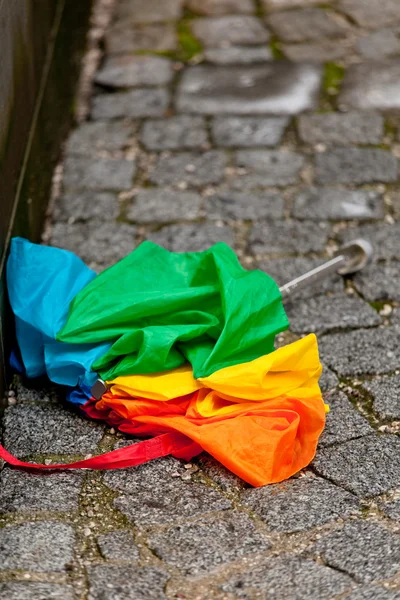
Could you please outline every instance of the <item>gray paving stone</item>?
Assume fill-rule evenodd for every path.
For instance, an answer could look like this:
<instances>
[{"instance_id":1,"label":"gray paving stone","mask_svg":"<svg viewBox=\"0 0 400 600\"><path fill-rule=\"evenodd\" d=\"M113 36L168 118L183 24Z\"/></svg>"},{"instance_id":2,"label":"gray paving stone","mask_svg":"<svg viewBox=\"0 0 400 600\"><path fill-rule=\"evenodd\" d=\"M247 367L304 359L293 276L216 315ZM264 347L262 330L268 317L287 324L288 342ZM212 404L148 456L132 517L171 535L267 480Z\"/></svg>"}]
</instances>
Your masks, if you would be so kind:
<instances>
[{"instance_id":1,"label":"gray paving stone","mask_svg":"<svg viewBox=\"0 0 400 600\"><path fill-rule=\"evenodd\" d=\"M346 32L345 28L324 9L320 8L306 8L274 13L269 16L268 22L280 40L287 42L301 42L309 40L335 38L342 36Z\"/></svg>"},{"instance_id":2,"label":"gray paving stone","mask_svg":"<svg viewBox=\"0 0 400 600\"><path fill-rule=\"evenodd\" d=\"M400 108L400 61L396 58L351 65L346 72L341 88L339 99L339 105L344 108L348 108L352 107L364 110L395 110Z\"/></svg>"},{"instance_id":3,"label":"gray paving stone","mask_svg":"<svg viewBox=\"0 0 400 600\"><path fill-rule=\"evenodd\" d=\"M177 521L209 512L227 510L232 508L232 504L217 491L200 484L188 484L177 478L172 488L158 484L161 494L156 501L153 490L142 491L134 496L122 496L114 500L114 506L120 511L137 527L144 528L173 523Z\"/></svg>"},{"instance_id":4,"label":"gray paving stone","mask_svg":"<svg viewBox=\"0 0 400 600\"><path fill-rule=\"evenodd\" d=\"M15 405L5 409L4 424L4 444L8 451L20 457L32 454L71 454L91 452L96 449L103 435L104 426L95 422L85 419L61 407L51 406Z\"/></svg>"},{"instance_id":5,"label":"gray paving stone","mask_svg":"<svg viewBox=\"0 0 400 600\"><path fill-rule=\"evenodd\" d=\"M382 115L374 113L351 112L345 113L335 113L330 113L301 115L298 119L298 128L301 139L306 143L316 144L319 143L338 145L353 144L380 144L384 133L384 120Z\"/></svg>"},{"instance_id":6,"label":"gray paving stone","mask_svg":"<svg viewBox=\"0 0 400 600\"><path fill-rule=\"evenodd\" d=\"M337 391L325 396L325 401L330 405L330 411L326 417L326 426L319 441L319 447L321 448L346 441L373 433L373 430L366 419L354 408L344 393Z\"/></svg>"},{"instance_id":7,"label":"gray paving stone","mask_svg":"<svg viewBox=\"0 0 400 600\"><path fill-rule=\"evenodd\" d=\"M60 472L35 474L6 468L1 471L0 500L0 512L13 512L54 511L59 512L76 511L78 507L79 496L83 481L83 473L75 472Z\"/></svg>"},{"instance_id":8,"label":"gray paving stone","mask_svg":"<svg viewBox=\"0 0 400 600\"><path fill-rule=\"evenodd\" d=\"M129 18L130 22L143 23L151 23L175 20L180 18L182 14L183 0L123 0L117 4L117 18Z\"/></svg>"},{"instance_id":9,"label":"gray paving stone","mask_svg":"<svg viewBox=\"0 0 400 600\"><path fill-rule=\"evenodd\" d=\"M172 62L166 58L154 56L136 56L128 55L126 56L111 56L106 59L102 67L97 73L94 80L96 84L112 88L126 88L133 87L167 85L173 78Z\"/></svg>"},{"instance_id":10,"label":"gray paving stone","mask_svg":"<svg viewBox=\"0 0 400 600\"><path fill-rule=\"evenodd\" d=\"M230 47L209 48L205 49L204 54L205 61L219 65L234 65L253 64L268 61L273 59L273 52L268 46L228 46Z\"/></svg>"},{"instance_id":11,"label":"gray paving stone","mask_svg":"<svg viewBox=\"0 0 400 600\"><path fill-rule=\"evenodd\" d=\"M94 219L86 223L56 223L52 230L51 241L51 245L67 249L74 252L92 268L97 271L110 266L130 253L136 247L136 227L123 223L117 223L110 221L100 221Z\"/></svg>"},{"instance_id":12,"label":"gray paving stone","mask_svg":"<svg viewBox=\"0 0 400 600\"><path fill-rule=\"evenodd\" d=\"M283 555L283 556L265 559L257 567L249 566L243 573L234 576L221 586L224 592L233 594L234 598L246 600L250 598L264 598L270 600L286 600L290 598L298 600L308 600L312 598L320 600L330 600L352 588L353 583L350 577L311 560L299 556Z\"/></svg>"},{"instance_id":13,"label":"gray paving stone","mask_svg":"<svg viewBox=\"0 0 400 600\"><path fill-rule=\"evenodd\" d=\"M392 577L400 570L400 537L387 530L379 524L362 521L354 521L346 524L341 528L328 534L316 542L310 550L312 554L320 556L327 565L347 573L357 581L367 583Z\"/></svg>"},{"instance_id":14,"label":"gray paving stone","mask_svg":"<svg viewBox=\"0 0 400 600\"><path fill-rule=\"evenodd\" d=\"M358 500L351 494L320 478L306 476L288 480L282 483L244 491L241 496L242 503L253 511L265 521L272 531L290 533L308 530L315 527L360 513L360 505Z\"/></svg>"},{"instance_id":15,"label":"gray paving stone","mask_svg":"<svg viewBox=\"0 0 400 600\"><path fill-rule=\"evenodd\" d=\"M367 224L354 228L343 230L338 236L339 242L344 243L360 237L367 239L372 243L374 252L372 258L373 261L388 260L395 258L400 258L400 223L392 224Z\"/></svg>"},{"instance_id":16,"label":"gray paving stone","mask_svg":"<svg viewBox=\"0 0 400 600\"><path fill-rule=\"evenodd\" d=\"M171 456L158 459L133 468L120 470L106 471L103 478L105 485L116 491L122 492L133 496L141 492L154 490L154 485L160 485L164 491L165 487L172 492L177 483L174 473L183 473L182 464ZM154 495L158 496L159 492ZM125 446L125 439L123 441Z\"/></svg>"},{"instance_id":17,"label":"gray paving stone","mask_svg":"<svg viewBox=\"0 0 400 600\"><path fill-rule=\"evenodd\" d=\"M303 156L297 153L283 150L240 150L236 152L236 162L237 166L244 168L250 176L247 175L234 181L234 184L241 187L270 186L284 186L297 183L301 169L303 168L305 160Z\"/></svg>"},{"instance_id":18,"label":"gray paving stone","mask_svg":"<svg viewBox=\"0 0 400 600\"><path fill-rule=\"evenodd\" d=\"M52 521L43 521L39 522L31 522L15 526L8 526L0 530L0 570L7 570L14 569L38 572L62 572L66 570L67 566L73 559L73 547L75 539L73 528L69 525Z\"/></svg>"},{"instance_id":19,"label":"gray paving stone","mask_svg":"<svg viewBox=\"0 0 400 600\"><path fill-rule=\"evenodd\" d=\"M400 467L398 459L398 455L400 448L400 439L393 435L368 435L357 439L351 440L338 445L320 449L312 464L317 473L360 497L366 498L376 496L396 488L400 485Z\"/></svg>"},{"instance_id":20,"label":"gray paving stone","mask_svg":"<svg viewBox=\"0 0 400 600\"><path fill-rule=\"evenodd\" d=\"M209 17L200 18L192 21L192 33L207 47L219 47L229 43L233 45L250 45L267 43L270 37L269 33L263 24L261 20L254 16L240 15L227 15L229 16Z\"/></svg>"},{"instance_id":21,"label":"gray paving stone","mask_svg":"<svg viewBox=\"0 0 400 600\"><path fill-rule=\"evenodd\" d=\"M265 260L259 263L259 268L273 277L279 285L283 285L303 274L315 268L325 262L326 260L310 258L293 257L288 258ZM312 283L302 290L298 290L294 299L294 305L301 300L329 292L338 293L344 291L344 283L343 278L336 274Z\"/></svg>"},{"instance_id":22,"label":"gray paving stone","mask_svg":"<svg viewBox=\"0 0 400 600\"><path fill-rule=\"evenodd\" d=\"M204 153L186 152L159 157L149 177L150 182L159 185L177 184L183 182L195 186L204 186L219 183L224 177L224 171L227 161L224 151L212 150Z\"/></svg>"},{"instance_id":23,"label":"gray paving stone","mask_svg":"<svg viewBox=\"0 0 400 600\"><path fill-rule=\"evenodd\" d=\"M200 195L194 192L183 192L166 188L161 189L155 188L144 188L139 190L134 202L129 208L126 215L129 219L139 223L166 223L181 220L192 220L199 217L200 210L202 199Z\"/></svg>"},{"instance_id":24,"label":"gray paving stone","mask_svg":"<svg viewBox=\"0 0 400 600\"><path fill-rule=\"evenodd\" d=\"M141 26L135 25L128 19L124 21L118 21L106 32L106 44L107 54L127 54L139 51L151 50L152 51L168 51L175 50L177 46L176 28L173 23L160 23Z\"/></svg>"},{"instance_id":25,"label":"gray paving stone","mask_svg":"<svg viewBox=\"0 0 400 600\"><path fill-rule=\"evenodd\" d=\"M360 587L356 589L348 595L344 596L346 600L399 600L400 596L399 592L394 591L383 588L376 586L366 585Z\"/></svg>"},{"instance_id":26,"label":"gray paving stone","mask_svg":"<svg viewBox=\"0 0 400 600\"><path fill-rule=\"evenodd\" d=\"M177 107L180 112L207 114L276 114L281 115L296 114L317 105L321 79L321 70L317 65L301 64L294 64L282 61L278 61L255 66L198 66L186 69L178 87Z\"/></svg>"},{"instance_id":27,"label":"gray paving stone","mask_svg":"<svg viewBox=\"0 0 400 600\"><path fill-rule=\"evenodd\" d=\"M96 122L88 122L84 123L74 130L67 140L66 147L67 154L74 154L86 156L95 156L99 153L105 151L110 152L119 151L128 145L130 136L131 138L134 128L133 124L122 120L121 121L107 122L100 121Z\"/></svg>"},{"instance_id":28,"label":"gray paving stone","mask_svg":"<svg viewBox=\"0 0 400 600\"><path fill-rule=\"evenodd\" d=\"M364 381L362 385L373 397L373 409L374 411L380 419L391 420L400 420L400 375L396 375L369 381Z\"/></svg>"},{"instance_id":29,"label":"gray paving stone","mask_svg":"<svg viewBox=\"0 0 400 600\"><path fill-rule=\"evenodd\" d=\"M398 159L392 154L389 151L377 148L344 148L336 148L317 154L315 158L316 178L317 183L352 183L393 182L397 180L398 174Z\"/></svg>"},{"instance_id":30,"label":"gray paving stone","mask_svg":"<svg viewBox=\"0 0 400 600\"><path fill-rule=\"evenodd\" d=\"M329 369L323 365L323 369L322 374L319 380L319 385L323 393L327 392L335 388L339 382L337 376Z\"/></svg>"},{"instance_id":31,"label":"gray paving stone","mask_svg":"<svg viewBox=\"0 0 400 600\"><path fill-rule=\"evenodd\" d=\"M236 160L235 161L237 166L256 173L263 173L268 169L272 170L272 166L279 165L277 166L284 165L288 162L293 162L294 164L290 166L289 178L298 173L303 164L303 157L300 155L292 152L271 150L260 150L256 149L252 150L244 149L246 150L240 150L235 153ZM285 178L285 173L282 174Z\"/></svg>"},{"instance_id":32,"label":"gray paving stone","mask_svg":"<svg viewBox=\"0 0 400 600\"><path fill-rule=\"evenodd\" d=\"M293 214L294 218L315 220L317 221L326 219L333 220L352 220L375 219L382 219L384 215L384 208L383 195L377 192L368 190L351 190L331 188L314 188L304 189L294 200Z\"/></svg>"},{"instance_id":33,"label":"gray paving stone","mask_svg":"<svg viewBox=\"0 0 400 600\"><path fill-rule=\"evenodd\" d=\"M396 222L400 220L400 190L391 190L390 196L389 196L391 203L392 201L393 212L393 216ZM397 135L397 141L399 141L400 139L400 130L398 130Z\"/></svg>"},{"instance_id":34,"label":"gray paving stone","mask_svg":"<svg viewBox=\"0 0 400 600\"><path fill-rule=\"evenodd\" d=\"M395 521L400 521L400 499L395 499L397 500L382 501L379 503L379 507L385 515L387 517Z\"/></svg>"},{"instance_id":35,"label":"gray paving stone","mask_svg":"<svg viewBox=\"0 0 400 600\"><path fill-rule=\"evenodd\" d=\"M208 16L216 16L238 14L250 14L254 12L255 8L252 0L188 0L187 5L188 8L195 13Z\"/></svg>"},{"instance_id":36,"label":"gray paving stone","mask_svg":"<svg viewBox=\"0 0 400 600\"><path fill-rule=\"evenodd\" d=\"M59 403L61 399L60 390L57 386L41 387L42 382L40 382L39 387L37 381L27 380L17 376L13 378L12 384L12 388L16 395L16 401L19 403L32 403L30 402L39 403Z\"/></svg>"},{"instance_id":37,"label":"gray paving stone","mask_svg":"<svg viewBox=\"0 0 400 600\"><path fill-rule=\"evenodd\" d=\"M162 88L144 88L142 89L136 89L126 92L120 92L109 94L101 94L93 98L91 116L93 120L102 119L134 118L155 117L159 117L163 116L169 105L169 92Z\"/></svg>"},{"instance_id":38,"label":"gray paving stone","mask_svg":"<svg viewBox=\"0 0 400 600\"><path fill-rule=\"evenodd\" d=\"M274 254L306 253L323 251L327 241L328 236L328 232L327 228L305 221L301 222L295 221L276 221L272 223L258 223L251 229L249 241L251 251L257 254L265 253Z\"/></svg>"},{"instance_id":39,"label":"gray paving stone","mask_svg":"<svg viewBox=\"0 0 400 600\"><path fill-rule=\"evenodd\" d=\"M382 374L391 372L400 367L400 356L396 356L400 338L400 326L387 327L352 331L346 333L325 335L320 341L320 354L325 363L336 372L343 376L357 376L363 374Z\"/></svg>"},{"instance_id":40,"label":"gray paving stone","mask_svg":"<svg viewBox=\"0 0 400 600\"><path fill-rule=\"evenodd\" d=\"M99 536L97 540L102 556L108 560L115 560L128 562L133 564L137 564L139 560L139 551L137 546L135 543L132 532L128 530L117 530Z\"/></svg>"},{"instance_id":41,"label":"gray paving stone","mask_svg":"<svg viewBox=\"0 0 400 600\"><path fill-rule=\"evenodd\" d=\"M216 145L226 147L251 147L264 146L273 147L280 143L289 121L287 117L222 117L215 117L212 122L212 136Z\"/></svg>"},{"instance_id":42,"label":"gray paving stone","mask_svg":"<svg viewBox=\"0 0 400 600\"><path fill-rule=\"evenodd\" d=\"M397 0L339 0L339 7L361 26L374 29L386 26L400 21L400 17Z\"/></svg>"},{"instance_id":43,"label":"gray paving stone","mask_svg":"<svg viewBox=\"0 0 400 600\"><path fill-rule=\"evenodd\" d=\"M213 196L208 197L206 204L206 212L209 218L222 219L231 219L254 220L261 218L277 219L283 217L284 205L284 201L282 197L279 193L269 191L244 193L229 189L219 191Z\"/></svg>"},{"instance_id":44,"label":"gray paving stone","mask_svg":"<svg viewBox=\"0 0 400 600\"><path fill-rule=\"evenodd\" d=\"M392 30L388 29L382 29L359 39L356 45L357 51L365 58L373 60L379 60L398 53L400 52L400 40Z\"/></svg>"},{"instance_id":45,"label":"gray paving stone","mask_svg":"<svg viewBox=\"0 0 400 600\"><path fill-rule=\"evenodd\" d=\"M395 308L392 313L391 316L391 323L396 324L400 324L400 308Z\"/></svg>"},{"instance_id":46,"label":"gray paving stone","mask_svg":"<svg viewBox=\"0 0 400 600\"><path fill-rule=\"evenodd\" d=\"M75 597L72 586L52 583L24 582L12 581L0 584L0 600L74 600Z\"/></svg>"},{"instance_id":47,"label":"gray paving stone","mask_svg":"<svg viewBox=\"0 0 400 600\"><path fill-rule=\"evenodd\" d=\"M172 225L164 227L158 231L146 234L146 239L150 240L174 252L191 252L205 250L215 243L224 242L231 247L234 247L234 235L231 226L220 226L213 223L203 223L194 225Z\"/></svg>"},{"instance_id":48,"label":"gray paving stone","mask_svg":"<svg viewBox=\"0 0 400 600\"><path fill-rule=\"evenodd\" d=\"M140 137L141 141L146 148L150 150L160 150L199 149L208 142L205 120L202 117L181 115L165 119L149 120L144 123L142 127Z\"/></svg>"},{"instance_id":49,"label":"gray paving stone","mask_svg":"<svg viewBox=\"0 0 400 600\"><path fill-rule=\"evenodd\" d=\"M113 220L118 217L120 210L118 199L116 194L105 192L91 191L77 191L64 194L56 200L53 216L55 222L66 222L73 223L76 221L87 221L92 219L101 220Z\"/></svg>"},{"instance_id":50,"label":"gray paving stone","mask_svg":"<svg viewBox=\"0 0 400 600\"><path fill-rule=\"evenodd\" d=\"M88 568L89 588L88 600L166 600L165 587L170 577L167 573L159 568L148 566L139 568L128 565L121 566L100 564L96 566Z\"/></svg>"},{"instance_id":51,"label":"gray paving stone","mask_svg":"<svg viewBox=\"0 0 400 600\"><path fill-rule=\"evenodd\" d=\"M236 493L249 485L243 480L227 469L213 457L204 452L200 456L196 462L198 463L202 471L209 477L218 484L223 491L232 493Z\"/></svg>"},{"instance_id":52,"label":"gray paving stone","mask_svg":"<svg viewBox=\"0 0 400 600\"><path fill-rule=\"evenodd\" d=\"M65 188L111 189L122 190L131 188L136 171L136 164L132 160L76 156L71 155L66 157L64 165L63 184Z\"/></svg>"},{"instance_id":53,"label":"gray paving stone","mask_svg":"<svg viewBox=\"0 0 400 600\"><path fill-rule=\"evenodd\" d=\"M400 301L400 263L392 261L388 263L371 264L367 266L366 269L358 273L354 278L354 283L365 299L369 301L388 300Z\"/></svg>"},{"instance_id":54,"label":"gray paving stone","mask_svg":"<svg viewBox=\"0 0 400 600\"><path fill-rule=\"evenodd\" d=\"M288 302L286 308L290 323L290 329L295 333L310 333L312 332L321 334L329 331L343 329L352 329L364 327L372 327L380 324L382 320L378 314L370 305L356 297L342 294L331 296L319 296L301 301L297 301L295 296L292 302Z\"/></svg>"},{"instance_id":55,"label":"gray paving stone","mask_svg":"<svg viewBox=\"0 0 400 600\"><path fill-rule=\"evenodd\" d=\"M318 63L333 62L345 57L348 51L347 46L337 41L327 40L298 44L281 44L280 48L286 57L290 60L296 62L305 62Z\"/></svg>"},{"instance_id":56,"label":"gray paving stone","mask_svg":"<svg viewBox=\"0 0 400 600\"><path fill-rule=\"evenodd\" d=\"M243 513L232 512L219 515L203 517L200 521L172 527L165 531L151 534L148 539L149 546L157 556L169 564L191 575L201 574L212 570L223 564L267 550L270 546L268 539L256 531L252 520Z\"/></svg>"},{"instance_id":57,"label":"gray paving stone","mask_svg":"<svg viewBox=\"0 0 400 600\"><path fill-rule=\"evenodd\" d=\"M185 518L212 511L223 511L231 508L231 503L222 496L218 491L200 484L184 481L178 476L183 472L180 463L171 458L151 462L131 470L118 471L107 473L104 478L105 483L113 489L125 493L114 501L115 506L138 527L144 527L168 523L172 523L178 519Z\"/></svg>"}]
</instances>

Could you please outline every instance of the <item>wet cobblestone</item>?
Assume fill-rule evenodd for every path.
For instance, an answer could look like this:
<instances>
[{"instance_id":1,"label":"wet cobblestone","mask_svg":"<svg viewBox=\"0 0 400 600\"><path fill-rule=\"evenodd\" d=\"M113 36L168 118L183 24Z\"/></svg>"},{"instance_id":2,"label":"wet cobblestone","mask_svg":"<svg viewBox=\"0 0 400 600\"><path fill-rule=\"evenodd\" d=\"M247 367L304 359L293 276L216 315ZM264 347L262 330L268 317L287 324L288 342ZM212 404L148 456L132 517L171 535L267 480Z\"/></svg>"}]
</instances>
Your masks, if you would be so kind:
<instances>
[{"instance_id":1,"label":"wet cobblestone","mask_svg":"<svg viewBox=\"0 0 400 600\"><path fill-rule=\"evenodd\" d=\"M347 279L336 275L310 286L284 302L292 327L277 344L317 331L324 370L319 383L330 409L315 457L309 468L287 481L253 489L204 452L189 465L170 457L134 468L100 474L91 471L39 474L3 467L0 483L0 598L6 600L175 600L222 600L267 598L273 600L399 600L399 462L400 218L399 181L400 15L398 0L124 0L115 0L113 15L101 41L97 30L99 64L86 120L80 121L65 142L61 187L46 232L46 243L72 250L99 273L148 239L179 252L202 250L221 240L235 249L243 266L265 270L281 285L325 261L339 245L360 237L370 240L375 250L371 266ZM59 404L65 391L18 379L13 382L3 422L3 441L9 452L47 463L95 454L131 443L115 430L83 418Z\"/></svg>"}]
</instances>

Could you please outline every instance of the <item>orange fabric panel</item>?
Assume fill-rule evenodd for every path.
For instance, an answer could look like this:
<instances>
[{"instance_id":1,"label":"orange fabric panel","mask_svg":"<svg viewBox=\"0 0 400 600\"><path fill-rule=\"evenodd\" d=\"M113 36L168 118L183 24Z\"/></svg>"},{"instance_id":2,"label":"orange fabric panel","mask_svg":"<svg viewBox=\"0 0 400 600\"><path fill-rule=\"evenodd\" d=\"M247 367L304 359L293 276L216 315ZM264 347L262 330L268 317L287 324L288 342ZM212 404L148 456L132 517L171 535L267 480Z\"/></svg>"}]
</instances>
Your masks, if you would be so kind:
<instances>
[{"instance_id":1,"label":"orange fabric panel","mask_svg":"<svg viewBox=\"0 0 400 600\"><path fill-rule=\"evenodd\" d=\"M151 376L128 376L118 378L109 392L98 402L87 405L85 409L90 415L104 419L125 432L138 435L155 435L173 431L182 433L193 441L195 451L201 448L208 452L232 472L254 486L259 486L282 481L305 467L314 457L318 440L325 424L325 407L318 384L321 368L316 337L311 335L252 361L222 369L205 378L194 380L190 366ZM187 394L176 398L172 397L176 391Z\"/></svg>"},{"instance_id":2,"label":"orange fabric panel","mask_svg":"<svg viewBox=\"0 0 400 600\"><path fill-rule=\"evenodd\" d=\"M299 398L291 397L271 399L263 402L246 402L236 405L236 411L227 417L225 415L203 418L196 409L198 391L191 396L165 402L118 397L108 392L95 405L101 416L124 431L140 435L156 435L170 431L177 431L183 433L222 463L227 468L253 486L258 486L282 481L305 467L314 457L319 436L325 424L325 410L321 395L308 398ZM94 417L92 405L90 414Z\"/></svg>"}]
</instances>

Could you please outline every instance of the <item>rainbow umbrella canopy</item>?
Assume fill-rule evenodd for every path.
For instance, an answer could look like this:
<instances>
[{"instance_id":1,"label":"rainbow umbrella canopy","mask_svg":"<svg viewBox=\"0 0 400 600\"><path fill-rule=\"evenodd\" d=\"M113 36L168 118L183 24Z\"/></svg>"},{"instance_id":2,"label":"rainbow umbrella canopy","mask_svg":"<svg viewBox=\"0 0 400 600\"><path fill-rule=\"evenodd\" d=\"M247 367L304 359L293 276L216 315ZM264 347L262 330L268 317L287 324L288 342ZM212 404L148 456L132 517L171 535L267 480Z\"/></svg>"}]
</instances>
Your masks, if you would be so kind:
<instances>
[{"instance_id":1,"label":"rainbow umbrella canopy","mask_svg":"<svg viewBox=\"0 0 400 600\"><path fill-rule=\"evenodd\" d=\"M128 466L169 453L188 460L205 449L233 472L254 486L281 481L297 472L311 461L325 423L325 408L318 384L321 371L316 338L313 334L275 351L275 336L289 327L278 286L270 276L258 270L248 271L242 268L234 252L222 242L203 252L172 253L151 242L145 242L125 258L97 275L70 251L33 244L23 238L13 238L7 266L7 284L10 301L15 317L18 354L13 354L13 361L29 377L47 376L56 383L68 386L67 398L89 416L103 420L125 432L155 439L142 448L143 460L131 458L140 451L140 444L104 455L82 465L103 468ZM107 390L99 400L92 397L90 389L99 377L107 383Z\"/></svg>"}]
</instances>

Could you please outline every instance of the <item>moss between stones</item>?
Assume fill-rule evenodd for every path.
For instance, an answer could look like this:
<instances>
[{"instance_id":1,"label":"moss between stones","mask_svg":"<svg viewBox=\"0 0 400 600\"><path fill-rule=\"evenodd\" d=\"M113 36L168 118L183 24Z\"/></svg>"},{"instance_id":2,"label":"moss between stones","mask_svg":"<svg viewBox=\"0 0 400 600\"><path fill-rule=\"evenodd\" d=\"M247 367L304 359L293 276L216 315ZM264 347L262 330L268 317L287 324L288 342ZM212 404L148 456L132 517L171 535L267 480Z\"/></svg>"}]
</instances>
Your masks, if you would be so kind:
<instances>
[{"instance_id":1,"label":"moss between stones","mask_svg":"<svg viewBox=\"0 0 400 600\"><path fill-rule=\"evenodd\" d=\"M190 27L190 23L184 20L179 22L177 26L177 35L180 49L179 50L179 59L183 61L188 61L194 57L202 52L202 46L198 39L193 35Z\"/></svg>"},{"instance_id":2,"label":"moss between stones","mask_svg":"<svg viewBox=\"0 0 400 600\"><path fill-rule=\"evenodd\" d=\"M271 36L271 40L269 45L275 60L280 60L285 59L285 56L282 50L281 51L281 46L279 40L275 36Z\"/></svg>"},{"instance_id":3,"label":"moss between stones","mask_svg":"<svg viewBox=\"0 0 400 600\"><path fill-rule=\"evenodd\" d=\"M265 10L263 5L262 0L254 0L255 2L256 9L255 10L255 16L259 17L260 18L264 17L267 11Z\"/></svg>"},{"instance_id":4,"label":"moss between stones","mask_svg":"<svg viewBox=\"0 0 400 600\"><path fill-rule=\"evenodd\" d=\"M362 382L355 384L352 379L341 380L342 385L345 380L345 390L341 389L346 395L353 406L368 422L372 428L376 430L380 423L379 422L373 410L373 399L372 395L368 393L366 389L362 387Z\"/></svg>"},{"instance_id":5,"label":"moss between stones","mask_svg":"<svg viewBox=\"0 0 400 600\"><path fill-rule=\"evenodd\" d=\"M393 139L396 135L397 131L397 125L395 121L393 121L390 117L385 119L384 124L384 132L385 136L389 135L393 137Z\"/></svg>"},{"instance_id":6,"label":"moss between stones","mask_svg":"<svg viewBox=\"0 0 400 600\"><path fill-rule=\"evenodd\" d=\"M161 56L176 61L183 62L187 62L202 53L203 48L200 42L191 32L190 23L192 19L185 19L177 23L177 28L178 50L139 50L135 52L135 55L140 55Z\"/></svg>"},{"instance_id":7,"label":"moss between stones","mask_svg":"<svg viewBox=\"0 0 400 600\"><path fill-rule=\"evenodd\" d=\"M382 301L377 301L369 302L370 306L377 312L380 313L380 312L384 307L385 305L390 304L390 302L386 300L380 300Z\"/></svg>"},{"instance_id":8,"label":"moss between stones","mask_svg":"<svg viewBox=\"0 0 400 600\"><path fill-rule=\"evenodd\" d=\"M339 88L344 76L344 67L336 63L330 62L325 65L323 77L323 84L322 82L323 90L330 96L338 94Z\"/></svg>"}]
</instances>

